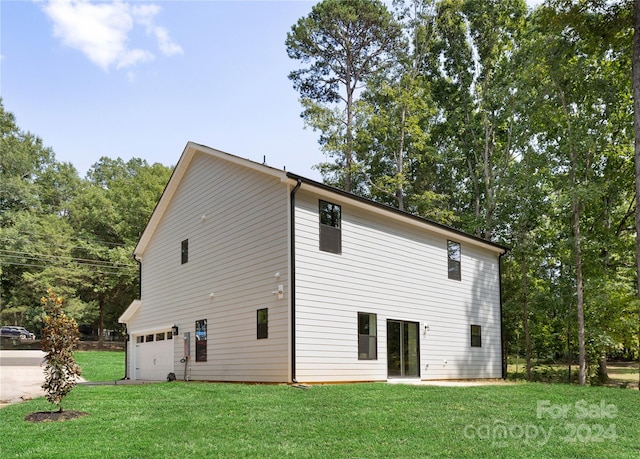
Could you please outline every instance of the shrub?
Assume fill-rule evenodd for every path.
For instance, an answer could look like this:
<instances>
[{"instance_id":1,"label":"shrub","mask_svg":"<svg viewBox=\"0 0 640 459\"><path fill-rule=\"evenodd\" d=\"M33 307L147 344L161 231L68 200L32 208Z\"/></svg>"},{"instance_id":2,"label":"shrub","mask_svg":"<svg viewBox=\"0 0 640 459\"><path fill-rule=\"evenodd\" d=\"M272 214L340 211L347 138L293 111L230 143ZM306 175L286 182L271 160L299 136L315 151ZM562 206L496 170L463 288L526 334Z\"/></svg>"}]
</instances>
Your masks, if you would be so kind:
<instances>
[{"instance_id":1,"label":"shrub","mask_svg":"<svg viewBox=\"0 0 640 459\"><path fill-rule=\"evenodd\" d=\"M46 352L45 382L42 386L45 391L46 399L58 407L59 412L62 412L61 402L64 397L70 393L77 383L77 378L81 375L81 370L74 360L73 353L79 340L78 326L75 320L67 316L64 311L64 299L56 295L53 289L48 289L48 295L40 300L44 305L45 312L42 343L42 350Z\"/></svg>"}]
</instances>

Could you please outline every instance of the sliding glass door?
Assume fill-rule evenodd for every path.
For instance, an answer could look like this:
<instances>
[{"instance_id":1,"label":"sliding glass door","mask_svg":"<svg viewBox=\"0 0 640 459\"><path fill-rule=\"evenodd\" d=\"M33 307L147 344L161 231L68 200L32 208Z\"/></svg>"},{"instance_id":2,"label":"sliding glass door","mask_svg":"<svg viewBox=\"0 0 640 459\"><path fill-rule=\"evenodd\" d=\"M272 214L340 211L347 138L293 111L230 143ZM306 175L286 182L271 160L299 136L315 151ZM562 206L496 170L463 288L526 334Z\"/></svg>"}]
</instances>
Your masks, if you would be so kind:
<instances>
[{"instance_id":1,"label":"sliding glass door","mask_svg":"<svg viewBox=\"0 0 640 459\"><path fill-rule=\"evenodd\" d=\"M420 377L419 334L419 324L416 322L410 322L394 320L387 320L387 348L388 370L388 377Z\"/></svg>"}]
</instances>

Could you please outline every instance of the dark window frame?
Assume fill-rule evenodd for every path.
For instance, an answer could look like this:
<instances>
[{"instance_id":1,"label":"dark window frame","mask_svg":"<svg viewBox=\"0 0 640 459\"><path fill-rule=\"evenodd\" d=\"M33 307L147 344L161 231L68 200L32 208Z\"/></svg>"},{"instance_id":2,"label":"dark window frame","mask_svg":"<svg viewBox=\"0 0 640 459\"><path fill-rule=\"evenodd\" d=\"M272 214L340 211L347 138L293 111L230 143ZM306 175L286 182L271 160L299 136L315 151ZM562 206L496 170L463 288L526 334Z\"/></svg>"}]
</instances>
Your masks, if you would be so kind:
<instances>
[{"instance_id":1,"label":"dark window frame","mask_svg":"<svg viewBox=\"0 0 640 459\"><path fill-rule=\"evenodd\" d=\"M319 249L322 251L337 254L342 254L341 231L341 221L342 213L341 206L324 200L319 200Z\"/></svg>"},{"instance_id":2,"label":"dark window frame","mask_svg":"<svg viewBox=\"0 0 640 459\"><path fill-rule=\"evenodd\" d=\"M482 341L481 328L483 328L479 325L473 324L470 327L470 341L471 347L482 347Z\"/></svg>"},{"instance_id":3,"label":"dark window frame","mask_svg":"<svg viewBox=\"0 0 640 459\"><path fill-rule=\"evenodd\" d=\"M196 335L195 350L196 355L195 362L207 362L207 319L202 319L195 321L195 337Z\"/></svg>"},{"instance_id":4,"label":"dark window frame","mask_svg":"<svg viewBox=\"0 0 640 459\"><path fill-rule=\"evenodd\" d=\"M454 280L461 281L461 245L459 242L448 240L447 243L448 274L448 279Z\"/></svg>"},{"instance_id":5,"label":"dark window frame","mask_svg":"<svg viewBox=\"0 0 640 459\"><path fill-rule=\"evenodd\" d=\"M188 262L189 250L189 239L186 239L181 242L181 264L185 264Z\"/></svg>"},{"instance_id":6,"label":"dark window frame","mask_svg":"<svg viewBox=\"0 0 640 459\"><path fill-rule=\"evenodd\" d=\"M357 318L358 322L357 326L358 328L358 360L378 360L378 344L377 340L378 336L377 329L377 313L358 312ZM373 318L373 325L372 327L371 318ZM368 320L363 320L366 316Z\"/></svg>"},{"instance_id":7,"label":"dark window frame","mask_svg":"<svg viewBox=\"0 0 640 459\"><path fill-rule=\"evenodd\" d=\"M256 316L257 324L257 339L268 339L268 308L262 308L257 310Z\"/></svg>"}]
</instances>

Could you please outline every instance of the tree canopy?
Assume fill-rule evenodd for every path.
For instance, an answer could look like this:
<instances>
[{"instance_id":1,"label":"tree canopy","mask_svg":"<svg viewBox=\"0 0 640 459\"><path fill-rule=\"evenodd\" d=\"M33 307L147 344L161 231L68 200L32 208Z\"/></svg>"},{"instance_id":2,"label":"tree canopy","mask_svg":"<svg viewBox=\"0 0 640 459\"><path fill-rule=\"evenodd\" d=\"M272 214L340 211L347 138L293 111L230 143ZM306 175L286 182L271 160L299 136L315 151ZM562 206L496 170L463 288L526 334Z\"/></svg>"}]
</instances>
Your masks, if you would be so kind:
<instances>
[{"instance_id":1,"label":"tree canopy","mask_svg":"<svg viewBox=\"0 0 640 459\"><path fill-rule=\"evenodd\" d=\"M77 322L96 330L101 338L103 329L121 330L116 320L138 293L138 267L132 257L133 250L170 176L171 168L158 164L149 165L146 161L136 158L129 160L102 158L89 170L86 178L81 178L73 165L56 161L53 151L45 146L40 138L19 128L13 115L6 111L0 100L0 239L0 318L3 322L23 325L39 333L45 313L38 298L51 287L66 298L66 310Z\"/></svg>"}]
</instances>

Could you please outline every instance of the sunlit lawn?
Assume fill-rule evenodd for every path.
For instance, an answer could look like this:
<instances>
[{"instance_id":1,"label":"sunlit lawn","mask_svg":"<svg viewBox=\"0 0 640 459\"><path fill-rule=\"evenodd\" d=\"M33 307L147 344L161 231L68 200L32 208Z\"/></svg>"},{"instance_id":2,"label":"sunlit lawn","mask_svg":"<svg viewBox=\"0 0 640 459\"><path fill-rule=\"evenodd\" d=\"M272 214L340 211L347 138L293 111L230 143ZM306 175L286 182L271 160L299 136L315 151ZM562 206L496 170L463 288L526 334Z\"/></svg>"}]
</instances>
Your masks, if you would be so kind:
<instances>
[{"instance_id":1,"label":"sunlit lawn","mask_svg":"<svg viewBox=\"0 0 640 459\"><path fill-rule=\"evenodd\" d=\"M125 373L125 353L122 351L78 351L74 353L75 360L82 369L82 377L89 381L112 381L122 379Z\"/></svg>"},{"instance_id":2,"label":"sunlit lawn","mask_svg":"<svg viewBox=\"0 0 640 459\"><path fill-rule=\"evenodd\" d=\"M242 457L343 458L376 457L410 458L425 457L525 457L640 458L640 394L637 390L528 383L472 387L451 387L392 385L382 383L315 386L305 390L282 385L250 385L176 382L136 386L79 386L64 400L63 409L89 412L88 416L64 422L35 424L24 421L25 414L52 408L43 398L0 409L0 450L2 457L58 458L92 457L111 458L138 457ZM86 375L100 379L120 379L123 371L86 369ZM78 361L90 365L93 356L79 356Z\"/></svg>"}]
</instances>

